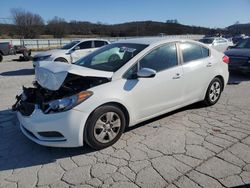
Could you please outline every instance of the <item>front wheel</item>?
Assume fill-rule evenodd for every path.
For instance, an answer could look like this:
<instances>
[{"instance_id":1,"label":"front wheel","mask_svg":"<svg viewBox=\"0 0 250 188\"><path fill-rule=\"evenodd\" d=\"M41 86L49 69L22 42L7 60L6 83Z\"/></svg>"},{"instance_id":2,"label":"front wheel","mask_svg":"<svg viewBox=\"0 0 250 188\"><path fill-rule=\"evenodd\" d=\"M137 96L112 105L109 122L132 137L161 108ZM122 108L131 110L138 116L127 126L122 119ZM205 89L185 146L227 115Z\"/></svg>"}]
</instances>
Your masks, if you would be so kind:
<instances>
[{"instance_id":1,"label":"front wheel","mask_svg":"<svg viewBox=\"0 0 250 188\"><path fill-rule=\"evenodd\" d=\"M207 90L206 95L204 101L204 103L208 106L209 106L213 105L217 103L221 95L222 89L222 81L218 78L217 77L215 78L211 81Z\"/></svg>"},{"instance_id":2,"label":"front wheel","mask_svg":"<svg viewBox=\"0 0 250 188\"><path fill-rule=\"evenodd\" d=\"M113 145L121 136L125 128L126 122L125 116L122 110L116 106L110 105L106 105L98 108L94 111L87 121L84 133L84 138L87 144L91 147L95 149L100 149Z\"/></svg>"}]
</instances>

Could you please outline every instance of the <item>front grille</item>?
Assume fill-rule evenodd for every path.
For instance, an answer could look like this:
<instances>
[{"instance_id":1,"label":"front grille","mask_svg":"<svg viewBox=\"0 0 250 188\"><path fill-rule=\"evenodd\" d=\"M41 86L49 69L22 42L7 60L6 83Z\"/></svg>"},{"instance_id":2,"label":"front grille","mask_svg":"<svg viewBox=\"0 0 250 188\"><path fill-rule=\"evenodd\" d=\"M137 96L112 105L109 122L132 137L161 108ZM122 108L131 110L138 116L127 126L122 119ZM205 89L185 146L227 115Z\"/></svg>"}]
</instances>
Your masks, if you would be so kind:
<instances>
[{"instance_id":1,"label":"front grille","mask_svg":"<svg viewBox=\"0 0 250 188\"><path fill-rule=\"evenodd\" d=\"M31 103L20 101L20 104L18 106L18 110L22 115L26 116L30 116L33 112L35 109L35 105Z\"/></svg>"}]
</instances>

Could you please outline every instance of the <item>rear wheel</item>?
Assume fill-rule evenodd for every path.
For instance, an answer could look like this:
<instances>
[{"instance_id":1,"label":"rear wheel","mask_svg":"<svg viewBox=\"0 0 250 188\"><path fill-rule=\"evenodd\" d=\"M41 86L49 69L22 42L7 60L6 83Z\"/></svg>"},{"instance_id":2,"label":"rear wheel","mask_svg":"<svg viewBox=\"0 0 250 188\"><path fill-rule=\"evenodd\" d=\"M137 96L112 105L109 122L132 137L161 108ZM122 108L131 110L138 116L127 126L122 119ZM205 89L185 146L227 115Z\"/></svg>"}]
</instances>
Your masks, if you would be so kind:
<instances>
[{"instance_id":1,"label":"rear wheel","mask_svg":"<svg viewBox=\"0 0 250 188\"><path fill-rule=\"evenodd\" d=\"M3 58L2 54L0 54L0 62L2 62Z\"/></svg>"},{"instance_id":2,"label":"rear wheel","mask_svg":"<svg viewBox=\"0 0 250 188\"><path fill-rule=\"evenodd\" d=\"M122 110L119 108L115 106L111 105L105 105L107 106L102 106L95 110L87 121L84 133L84 138L87 144L93 148L96 149L100 149L113 145L121 136L125 128L126 120L125 121L125 116Z\"/></svg>"},{"instance_id":3,"label":"rear wheel","mask_svg":"<svg viewBox=\"0 0 250 188\"><path fill-rule=\"evenodd\" d=\"M68 63L68 61L64 58L61 57L57 58L53 61L59 62L63 62Z\"/></svg>"},{"instance_id":4,"label":"rear wheel","mask_svg":"<svg viewBox=\"0 0 250 188\"><path fill-rule=\"evenodd\" d=\"M204 103L209 106L216 104L219 99L221 95L222 89L222 81L218 78L217 77L213 79L209 85L208 90L207 88L206 96L204 100Z\"/></svg>"}]
</instances>

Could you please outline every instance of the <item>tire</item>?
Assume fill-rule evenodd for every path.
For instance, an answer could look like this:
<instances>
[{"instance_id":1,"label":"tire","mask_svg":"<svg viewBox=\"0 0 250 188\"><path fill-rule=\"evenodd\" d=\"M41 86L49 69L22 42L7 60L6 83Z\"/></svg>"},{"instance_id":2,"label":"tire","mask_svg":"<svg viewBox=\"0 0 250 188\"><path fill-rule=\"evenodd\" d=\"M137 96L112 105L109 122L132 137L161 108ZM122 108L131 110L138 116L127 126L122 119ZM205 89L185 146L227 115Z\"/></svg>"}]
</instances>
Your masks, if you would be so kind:
<instances>
[{"instance_id":1,"label":"tire","mask_svg":"<svg viewBox=\"0 0 250 188\"><path fill-rule=\"evenodd\" d=\"M59 62L63 62L68 63L68 61L64 58L61 57L57 58L53 61Z\"/></svg>"},{"instance_id":2,"label":"tire","mask_svg":"<svg viewBox=\"0 0 250 188\"><path fill-rule=\"evenodd\" d=\"M126 121L125 116L122 110L116 106L112 105L106 105L98 108L91 114L87 121L84 132L84 141L91 147L97 150L105 148L114 144L121 136L124 131L126 125Z\"/></svg>"},{"instance_id":3,"label":"tire","mask_svg":"<svg viewBox=\"0 0 250 188\"><path fill-rule=\"evenodd\" d=\"M112 54L108 59L108 62L112 62L116 61L121 60L120 56L116 54Z\"/></svg>"},{"instance_id":4,"label":"tire","mask_svg":"<svg viewBox=\"0 0 250 188\"><path fill-rule=\"evenodd\" d=\"M2 62L3 58L2 54L0 54L0 62Z\"/></svg>"},{"instance_id":5,"label":"tire","mask_svg":"<svg viewBox=\"0 0 250 188\"><path fill-rule=\"evenodd\" d=\"M211 106L217 103L220 98L222 91L223 87L221 79L220 79L216 77L210 82L210 83L207 90L205 98L203 102L206 104L204 105Z\"/></svg>"}]
</instances>

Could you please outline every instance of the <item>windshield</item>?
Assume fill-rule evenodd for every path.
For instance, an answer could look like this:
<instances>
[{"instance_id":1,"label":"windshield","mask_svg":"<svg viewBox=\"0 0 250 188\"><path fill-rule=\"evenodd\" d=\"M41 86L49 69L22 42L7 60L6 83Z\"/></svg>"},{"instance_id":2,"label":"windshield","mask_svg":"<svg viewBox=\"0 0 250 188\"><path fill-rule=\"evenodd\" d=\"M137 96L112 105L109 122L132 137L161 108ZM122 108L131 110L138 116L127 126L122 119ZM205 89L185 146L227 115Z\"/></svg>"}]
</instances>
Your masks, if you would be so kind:
<instances>
[{"instance_id":1,"label":"windshield","mask_svg":"<svg viewBox=\"0 0 250 188\"><path fill-rule=\"evenodd\" d=\"M237 48L250 48L250 38L246 39L243 39L238 42L235 46Z\"/></svg>"},{"instance_id":2,"label":"windshield","mask_svg":"<svg viewBox=\"0 0 250 188\"><path fill-rule=\"evenodd\" d=\"M64 50L70 49L78 43L81 41L73 41L63 46L61 49L66 49Z\"/></svg>"},{"instance_id":3,"label":"windshield","mask_svg":"<svg viewBox=\"0 0 250 188\"><path fill-rule=\"evenodd\" d=\"M199 41L205 44L212 44L213 43L213 39L200 39Z\"/></svg>"},{"instance_id":4,"label":"windshield","mask_svg":"<svg viewBox=\"0 0 250 188\"><path fill-rule=\"evenodd\" d=\"M129 61L131 59L148 46L148 45L139 44L127 43L113 43L115 44L110 44L84 57L76 62L74 63L77 65L93 69L105 71L114 72L116 71Z\"/></svg>"}]
</instances>

